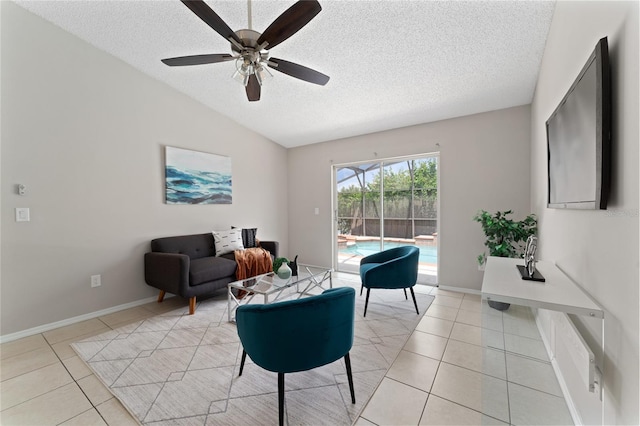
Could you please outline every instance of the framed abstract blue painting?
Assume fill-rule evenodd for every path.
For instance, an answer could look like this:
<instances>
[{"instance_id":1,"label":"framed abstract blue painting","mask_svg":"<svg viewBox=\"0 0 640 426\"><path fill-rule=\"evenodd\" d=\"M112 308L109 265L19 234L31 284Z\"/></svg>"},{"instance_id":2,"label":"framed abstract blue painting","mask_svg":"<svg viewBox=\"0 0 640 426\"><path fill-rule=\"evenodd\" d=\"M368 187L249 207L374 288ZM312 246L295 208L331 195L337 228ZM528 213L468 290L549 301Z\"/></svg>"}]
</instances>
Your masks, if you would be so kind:
<instances>
[{"instance_id":1,"label":"framed abstract blue painting","mask_svg":"<svg viewBox=\"0 0 640 426\"><path fill-rule=\"evenodd\" d=\"M166 204L232 204L232 184L231 161L230 157L190 150L166 146L165 155Z\"/></svg>"}]
</instances>

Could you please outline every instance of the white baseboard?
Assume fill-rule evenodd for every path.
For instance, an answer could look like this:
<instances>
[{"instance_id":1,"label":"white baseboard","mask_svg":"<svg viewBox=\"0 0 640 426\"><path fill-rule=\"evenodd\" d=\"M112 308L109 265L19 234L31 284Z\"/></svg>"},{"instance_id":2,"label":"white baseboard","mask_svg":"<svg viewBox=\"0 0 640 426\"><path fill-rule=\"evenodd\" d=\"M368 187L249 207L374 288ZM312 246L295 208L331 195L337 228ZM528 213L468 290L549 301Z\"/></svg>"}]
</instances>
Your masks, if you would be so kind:
<instances>
[{"instance_id":1,"label":"white baseboard","mask_svg":"<svg viewBox=\"0 0 640 426\"><path fill-rule=\"evenodd\" d=\"M114 313L123 310L149 303L157 300L157 296L153 296L151 297L105 309L59 321L39 326L18 332L0 336L0 344L8 342L38 334L58 328L74 324L79 322ZM166 298L173 297L173 295L166 294Z\"/></svg>"},{"instance_id":2,"label":"white baseboard","mask_svg":"<svg viewBox=\"0 0 640 426\"><path fill-rule=\"evenodd\" d=\"M457 287L444 285L439 285L439 288L443 290L451 291L455 292L472 294L476 295L480 295L482 291L473 289Z\"/></svg>"}]
</instances>

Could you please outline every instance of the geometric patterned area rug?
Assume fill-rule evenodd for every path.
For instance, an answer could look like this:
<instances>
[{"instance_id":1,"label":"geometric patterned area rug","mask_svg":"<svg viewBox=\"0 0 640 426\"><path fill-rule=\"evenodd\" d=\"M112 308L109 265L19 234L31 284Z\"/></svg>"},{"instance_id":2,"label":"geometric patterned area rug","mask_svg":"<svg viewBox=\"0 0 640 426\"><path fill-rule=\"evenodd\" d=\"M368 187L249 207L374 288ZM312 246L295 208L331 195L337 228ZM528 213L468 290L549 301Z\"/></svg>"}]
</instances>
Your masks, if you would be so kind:
<instances>
[{"instance_id":1,"label":"geometric patterned area rug","mask_svg":"<svg viewBox=\"0 0 640 426\"><path fill-rule=\"evenodd\" d=\"M188 315L188 308L183 308L143 320L72 344L73 349L110 391L142 425L276 425L278 417L277 375L253 364L248 357L241 378L238 373L242 350L234 323L228 323L226 293L199 303L194 315ZM333 278L334 287L350 286L356 289L355 339L350 355L357 404L351 402L344 360L304 372L286 374L285 379L285 419L289 425L350 425L355 421L433 300L432 296L416 293L420 315L416 315L412 300L406 300L402 290L372 290L366 319L362 317L365 296L359 296L360 278L355 275L354 280Z\"/></svg>"}]
</instances>

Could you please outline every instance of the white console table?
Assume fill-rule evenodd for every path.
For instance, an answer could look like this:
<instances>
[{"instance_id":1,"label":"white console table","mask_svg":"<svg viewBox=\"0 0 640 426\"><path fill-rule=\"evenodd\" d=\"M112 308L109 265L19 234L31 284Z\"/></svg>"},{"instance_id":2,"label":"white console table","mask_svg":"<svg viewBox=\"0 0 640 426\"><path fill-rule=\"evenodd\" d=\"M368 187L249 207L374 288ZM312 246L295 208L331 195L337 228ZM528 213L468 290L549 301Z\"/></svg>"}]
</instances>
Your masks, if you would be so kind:
<instances>
[{"instance_id":1,"label":"white console table","mask_svg":"<svg viewBox=\"0 0 640 426\"><path fill-rule=\"evenodd\" d=\"M486 263L481 293L483 299L549 310L601 319L602 327L601 358L604 359L604 311L590 296L559 269L553 262L545 261L537 261L536 268L546 281L538 282L523 279L516 265L524 265L523 259L494 257L489 257ZM573 360L590 392L597 392L602 405L603 385L596 376L596 370L595 359L591 350L587 348L585 352L580 353ZM601 406L601 421L604 425L604 406ZM581 343L573 342L568 343L574 343L573 347L580 347ZM563 386L563 393L567 396L567 389ZM576 413L573 408L572 416Z\"/></svg>"},{"instance_id":2,"label":"white console table","mask_svg":"<svg viewBox=\"0 0 640 426\"><path fill-rule=\"evenodd\" d=\"M536 265L537 270L545 277L546 282L540 282L523 280L516 266L523 264L523 260L519 259L496 257L489 257L486 264L482 286L482 299L552 310L604 319L604 310L586 293L572 281L554 264L548 261L539 261Z\"/></svg>"}]
</instances>

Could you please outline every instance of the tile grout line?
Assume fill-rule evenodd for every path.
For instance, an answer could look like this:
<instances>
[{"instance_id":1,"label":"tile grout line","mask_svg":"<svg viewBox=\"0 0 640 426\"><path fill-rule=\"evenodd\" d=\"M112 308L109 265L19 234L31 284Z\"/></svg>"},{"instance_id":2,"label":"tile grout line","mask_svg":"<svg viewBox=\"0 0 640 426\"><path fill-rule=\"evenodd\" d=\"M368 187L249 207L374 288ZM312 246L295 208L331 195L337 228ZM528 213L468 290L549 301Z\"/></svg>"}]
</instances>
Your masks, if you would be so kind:
<instances>
[{"instance_id":1,"label":"tile grout line","mask_svg":"<svg viewBox=\"0 0 640 426\"><path fill-rule=\"evenodd\" d=\"M427 405L430 397L435 394L432 393L435 382L437 376L443 361L444 356L447 348L449 344L449 338L453 328L453 325L451 329L440 358L438 361L438 365L435 372L433 381L429 389L430 389L428 395L427 400L423 409L420 417L418 421L418 425L419 425L426 413L427 409ZM459 307L456 313L456 319L459 312ZM434 295L434 301L438 297ZM433 306L433 301L432 304L430 307ZM425 314L426 316L426 311ZM454 322L455 324L455 319Z\"/></svg>"},{"instance_id":2,"label":"tile grout line","mask_svg":"<svg viewBox=\"0 0 640 426\"><path fill-rule=\"evenodd\" d=\"M70 418L66 419L61 423L68 421L92 409L95 410L98 415L104 422L108 425L107 421L93 403L85 391L81 386L60 357L60 356L54 349L42 332L44 339L47 343L58 359L63 368L65 369L75 384L82 393L89 403L92 408L76 415ZM98 318L98 320L104 324L109 328L110 327Z\"/></svg>"},{"instance_id":3,"label":"tile grout line","mask_svg":"<svg viewBox=\"0 0 640 426\"><path fill-rule=\"evenodd\" d=\"M444 361L445 354L451 340L458 341L457 339L452 339L451 336L452 329L449 335L440 361L439 359L438 367L436 371L436 376L434 376L434 382L441 365L444 363L473 372L477 373L501 380L503 379L461 366ZM434 395L455 404L479 413L483 416L486 416L494 419L495 417L459 403L460 402L451 401L447 399L429 392L429 396ZM508 380L504 379L507 390L507 409L509 417L509 424L511 424L511 415L509 403L508 388ZM501 351L505 359L505 378L507 373L506 362L506 350L497 349ZM462 309L458 307L456 317L453 323L465 324L457 321L458 315ZM426 411L426 403L420 419L421 421ZM504 338L504 333L502 331L503 345L505 345ZM485 349L486 347L479 345L472 345ZM433 383L430 389L433 390ZM484 328L478 327L482 330ZM461 341L463 343L470 343ZM502 314L501 316L501 322L502 320Z\"/></svg>"},{"instance_id":4,"label":"tile grout line","mask_svg":"<svg viewBox=\"0 0 640 426\"><path fill-rule=\"evenodd\" d=\"M476 345L472 343L461 341L460 342L477 346L485 350L494 350L502 352L505 370L505 378L498 377L445 361L445 355L451 340L460 341L451 337L452 330L449 331L441 359L435 359L438 363L434 380L429 389L427 400L431 397L434 383L443 362L484 376L491 377L504 382L506 386L506 407L508 414L508 422L510 425L512 420L511 405L509 390L509 384L518 385L531 390L540 392L558 398L562 398L551 393L514 382L509 380L509 376L507 362L507 355L511 354L526 359L537 361L541 364L549 364L548 362L507 350L506 335L511 333L505 332L505 318L502 312L500 312L500 322L502 330L486 329L500 333L503 346L502 348L497 348L492 346ZM467 311L462 308L462 301L456 312L455 319L451 321L454 325L457 323L477 327L475 324L467 324L457 321L461 310ZM454 401L448 401L479 413L484 417L496 418L493 416L458 403ZM386 376L389 379L420 391L424 392L424 390ZM439 306L450 309L457 309L450 306L442 305L436 303L432 303L429 309L434 306ZM418 421L423 419L426 413L426 402ZM421 330L413 330L439 337L445 337L440 335ZM411 351L407 351L427 358L434 359L426 355ZM431 317L426 310L425 317ZM477 312L483 316L483 310ZM479 326L481 332L485 327ZM438 317L433 317L442 320L444 320ZM406 350L403 346L402 350ZM520 336L516 333L515 336Z\"/></svg>"},{"instance_id":5,"label":"tile grout line","mask_svg":"<svg viewBox=\"0 0 640 426\"><path fill-rule=\"evenodd\" d=\"M65 370L70 377L71 381L48 391L25 400L11 407L1 410L4 411L13 408L34 400L35 399L56 391L71 384L75 384L85 397L91 406L91 408L64 420L60 423L66 422L92 409L96 411L99 416L108 424L86 393L64 363L60 356L54 349L51 344L46 338L43 333L39 333L55 356L57 361L51 363L11 378L12 379L34 372L53 365L60 364ZM23 355L27 353L32 352L36 349L15 355L16 356Z\"/></svg>"},{"instance_id":6,"label":"tile grout line","mask_svg":"<svg viewBox=\"0 0 640 426\"><path fill-rule=\"evenodd\" d=\"M107 400L102 402L98 405L94 404L80 384L79 381L91 376L96 376L92 373L89 375L76 379L59 354L53 346L66 341L70 341L69 346L85 336L93 333L93 331L89 332L53 343L45 336L45 332L39 333L33 336L40 336L46 344L8 357L2 360L3 362L9 359L31 353L40 349L47 348L52 352L55 357L55 361L7 379L6 380L17 378L41 369L55 365L61 365L68 374L71 381L46 392L27 399L17 404L2 410L3 412L7 410L21 405L43 396L49 394L69 385L74 384L77 388L85 397L91 408L65 419L60 422L60 424L64 423L94 409L96 413L108 426L110 424L97 407L111 400L117 400L113 395ZM100 317L95 318L107 329L114 330L130 320L126 320L112 326L103 321ZM150 310L144 308L151 316L160 315ZM143 318L133 320L133 322L138 321L143 321L149 317L147 316ZM78 355L74 351L74 356ZM61 328L47 331L53 331ZM70 356L68 359L74 358Z\"/></svg>"}]
</instances>

